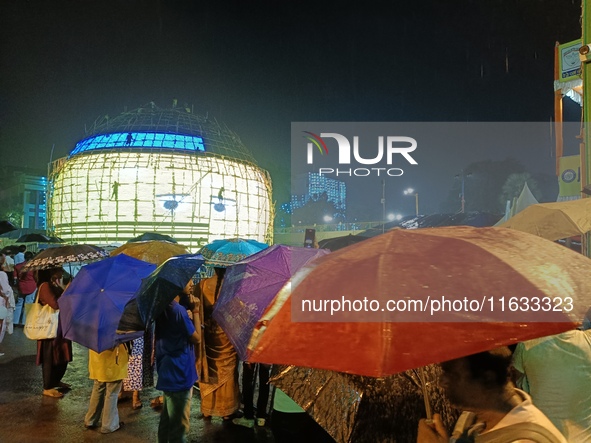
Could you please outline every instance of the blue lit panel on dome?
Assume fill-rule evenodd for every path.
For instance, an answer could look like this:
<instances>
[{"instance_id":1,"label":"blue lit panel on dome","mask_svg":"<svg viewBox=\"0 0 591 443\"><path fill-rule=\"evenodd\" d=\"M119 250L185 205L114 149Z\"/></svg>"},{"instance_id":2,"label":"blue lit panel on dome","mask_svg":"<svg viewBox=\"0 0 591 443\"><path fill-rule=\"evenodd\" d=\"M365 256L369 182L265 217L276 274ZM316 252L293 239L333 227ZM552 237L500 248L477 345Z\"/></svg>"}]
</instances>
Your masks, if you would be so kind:
<instances>
[{"instance_id":1,"label":"blue lit panel on dome","mask_svg":"<svg viewBox=\"0 0 591 443\"><path fill-rule=\"evenodd\" d=\"M112 133L93 136L85 139L77 143L76 147L70 152L70 156L86 152L95 150L119 148L160 148L189 151L205 151L202 137L186 135L166 133L138 132L125 132L123 133Z\"/></svg>"}]
</instances>

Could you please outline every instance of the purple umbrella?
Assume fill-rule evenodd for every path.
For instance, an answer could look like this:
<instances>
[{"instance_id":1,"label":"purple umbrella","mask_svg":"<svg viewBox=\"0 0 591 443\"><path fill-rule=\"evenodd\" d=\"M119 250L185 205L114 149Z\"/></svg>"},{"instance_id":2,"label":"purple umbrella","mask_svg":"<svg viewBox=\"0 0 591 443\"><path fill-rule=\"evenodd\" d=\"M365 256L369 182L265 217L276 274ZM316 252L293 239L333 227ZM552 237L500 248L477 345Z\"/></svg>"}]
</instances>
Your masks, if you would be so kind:
<instances>
[{"instance_id":1,"label":"purple umbrella","mask_svg":"<svg viewBox=\"0 0 591 443\"><path fill-rule=\"evenodd\" d=\"M213 317L224 331L234 346L242 360L247 360L247 346L255 325L279 291L288 281L296 271L316 258L328 254L328 250L279 245L273 245L227 268L221 289L220 296L215 305Z\"/></svg>"}]
</instances>

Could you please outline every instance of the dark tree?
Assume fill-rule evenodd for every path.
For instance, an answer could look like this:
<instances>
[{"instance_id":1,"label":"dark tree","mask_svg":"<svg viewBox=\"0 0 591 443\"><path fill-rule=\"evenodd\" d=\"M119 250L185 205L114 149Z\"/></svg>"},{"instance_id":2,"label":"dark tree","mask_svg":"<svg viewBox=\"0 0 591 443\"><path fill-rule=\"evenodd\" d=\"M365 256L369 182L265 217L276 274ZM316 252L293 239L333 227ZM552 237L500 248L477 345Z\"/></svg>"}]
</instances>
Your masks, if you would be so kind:
<instances>
[{"instance_id":1,"label":"dark tree","mask_svg":"<svg viewBox=\"0 0 591 443\"><path fill-rule=\"evenodd\" d=\"M324 217L328 215L332 217L334 222L339 222L338 212L333 202L329 201L326 192L318 195L312 195L308 202L303 206L294 210L292 217L292 223L299 223L308 225L312 224L325 223Z\"/></svg>"},{"instance_id":2,"label":"dark tree","mask_svg":"<svg viewBox=\"0 0 591 443\"><path fill-rule=\"evenodd\" d=\"M518 161L512 158L508 158L502 161L486 160L472 163L464 168L464 186L465 208L465 212L476 211L486 211L496 213L504 212L504 207L499 200L503 186L510 175L525 172L524 166ZM440 206L440 212L459 212L461 208L461 177L458 177L454 182L446 200Z\"/></svg>"}]
</instances>

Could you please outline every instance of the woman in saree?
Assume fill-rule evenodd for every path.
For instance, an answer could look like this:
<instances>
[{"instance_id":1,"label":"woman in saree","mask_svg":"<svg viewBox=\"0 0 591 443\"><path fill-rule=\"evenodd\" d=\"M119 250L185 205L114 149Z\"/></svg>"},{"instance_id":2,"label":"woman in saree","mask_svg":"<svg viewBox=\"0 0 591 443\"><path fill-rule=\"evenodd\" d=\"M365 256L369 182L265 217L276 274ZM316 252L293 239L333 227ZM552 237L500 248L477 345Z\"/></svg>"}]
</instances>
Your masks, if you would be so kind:
<instances>
[{"instance_id":1,"label":"woman in saree","mask_svg":"<svg viewBox=\"0 0 591 443\"><path fill-rule=\"evenodd\" d=\"M201 398L201 410L205 419L214 416L222 417L226 420L239 409L238 361L236 351L223 330L212 317L214 305L219 295L225 269L216 267L212 277L201 280L194 292L198 300L197 307L194 311L194 321L203 324L200 351L197 359L197 368Z\"/></svg>"}]
</instances>

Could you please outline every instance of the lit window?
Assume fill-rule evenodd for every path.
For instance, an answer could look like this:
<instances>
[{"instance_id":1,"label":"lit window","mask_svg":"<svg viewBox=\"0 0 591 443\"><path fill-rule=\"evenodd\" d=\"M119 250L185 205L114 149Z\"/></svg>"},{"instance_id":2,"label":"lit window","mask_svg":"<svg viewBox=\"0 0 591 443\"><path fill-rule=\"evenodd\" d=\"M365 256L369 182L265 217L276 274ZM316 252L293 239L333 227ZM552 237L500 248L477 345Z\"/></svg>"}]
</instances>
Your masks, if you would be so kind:
<instances>
[{"instance_id":1,"label":"lit window","mask_svg":"<svg viewBox=\"0 0 591 443\"><path fill-rule=\"evenodd\" d=\"M85 152L103 149L122 148L162 148L191 151L205 151L204 143L202 138L197 136L155 133L149 132L130 132L126 133L115 133L92 136L77 143L76 147L70 152L70 157Z\"/></svg>"}]
</instances>

